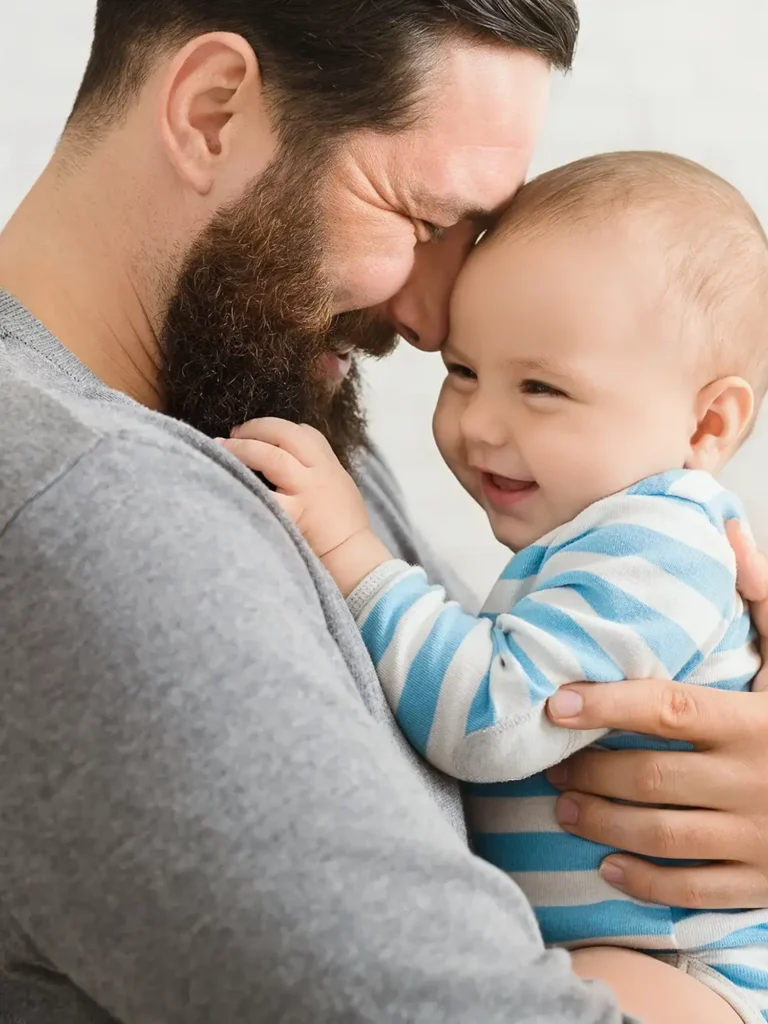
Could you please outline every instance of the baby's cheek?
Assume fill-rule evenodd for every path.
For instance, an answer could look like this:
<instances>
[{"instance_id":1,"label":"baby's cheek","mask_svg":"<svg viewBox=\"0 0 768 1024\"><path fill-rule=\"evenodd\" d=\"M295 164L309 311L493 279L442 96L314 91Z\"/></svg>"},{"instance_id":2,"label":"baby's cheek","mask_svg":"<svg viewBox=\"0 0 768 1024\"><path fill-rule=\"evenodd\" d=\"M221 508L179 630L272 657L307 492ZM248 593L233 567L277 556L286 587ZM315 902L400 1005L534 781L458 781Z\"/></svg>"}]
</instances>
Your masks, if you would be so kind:
<instances>
[{"instance_id":1,"label":"baby's cheek","mask_svg":"<svg viewBox=\"0 0 768 1024\"><path fill-rule=\"evenodd\" d=\"M579 438L577 434L569 439L562 454L562 470L564 485L564 499L567 504L568 518L573 518L594 502L620 490L634 481L626 479L626 455L623 445L617 443L610 430L601 435Z\"/></svg>"},{"instance_id":2,"label":"baby's cheek","mask_svg":"<svg viewBox=\"0 0 768 1024\"><path fill-rule=\"evenodd\" d=\"M548 424L549 429L540 432L535 439L537 451L535 455L531 454L532 472L544 490L549 503L564 523L581 511L597 497L604 497L607 492L599 493L601 488L600 478L604 471L599 452L600 443L598 438L581 436L575 424L561 424L554 430L555 424Z\"/></svg>"},{"instance_id":3,"label":"baby's cheek","mask_svg":"<svg viewBox=\"0 0 768 1024\"><path fill-rule=\"evenodd\" d=\"M460 411L446 381L443 385L433 417L432 425L434 438L439 451L445 462L452 468L457 455L457 450L459 446L459 429Z\"/></svg>"}]
</instances>

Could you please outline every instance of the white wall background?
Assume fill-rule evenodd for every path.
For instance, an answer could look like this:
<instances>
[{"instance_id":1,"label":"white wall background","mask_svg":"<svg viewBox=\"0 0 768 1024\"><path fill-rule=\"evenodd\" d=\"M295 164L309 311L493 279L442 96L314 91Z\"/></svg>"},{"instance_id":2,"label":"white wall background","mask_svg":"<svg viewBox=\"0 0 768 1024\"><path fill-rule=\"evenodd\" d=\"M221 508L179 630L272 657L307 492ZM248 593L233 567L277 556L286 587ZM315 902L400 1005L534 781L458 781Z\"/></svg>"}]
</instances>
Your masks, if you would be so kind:
<instances>
[{"instance_id":1,"label":"white wall background","mask_svg":"<svg viewBox=\"0 0 768 1024\"><path fill-rule=\"evenodd\" d=\"M594 151L622 148L665 148L704 162L739 186L768 225L768 0L580 0L584 26L575 73L556 83L548 129L534 169L538 171ZM95 0L2 0L0 7L0 225L4 222L48 159L71 103L87 57ZM431 440L430 418L441 379L441 362L404 347L393 357L370 371L370 409L375 436L390 458L404 486L415 519L470 584L480 592L486 590L505 555L492 538L483 517L443 467ZM744 496L758 536L768 547L768 416L764 416L760 429L728 469L727 481Z\"/></svg>"}]
</instances>

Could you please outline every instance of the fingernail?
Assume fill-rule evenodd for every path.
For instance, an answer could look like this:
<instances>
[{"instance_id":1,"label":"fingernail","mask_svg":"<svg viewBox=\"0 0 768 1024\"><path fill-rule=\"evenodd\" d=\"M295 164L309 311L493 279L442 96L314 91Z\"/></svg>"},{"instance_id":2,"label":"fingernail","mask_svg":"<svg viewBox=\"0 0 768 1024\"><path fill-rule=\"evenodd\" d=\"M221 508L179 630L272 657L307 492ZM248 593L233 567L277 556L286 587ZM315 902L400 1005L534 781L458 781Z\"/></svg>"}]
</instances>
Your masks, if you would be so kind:
<instances>
[{"instance_id":1,"label":"fingernail","mask_svg":"<svg viewBox=\"0 0 768 1024\"><path fill-rule=\"evenodd\" d=\"M556 813L559 823L565 825L575 825L578 823L580 810L578 804L570 798L559 799L556 808Z\"/></svg>"},{"instance_id":2,"label":"fingernail","mask_svg":"<svg viewBox=\"0 0 768 1024\"><path fill-rule=\"evenodd\" d=\"M615 885L622 885L625 881L625 871L622 865L618 861L612 860L606 860L600 865L599 873L602 878L610 884Z\"/></svg>"},{"instance_id":3,"label":"fingernail","mask_svg":"<svg viewBox=\"0 0 768 1024\"><path fill-rule=\"evenodd\" d=\"M578 716L583 710L583 699L579 693L573 690L561 689L550 699L550 709L553 715L557 718L570 718Z\"/></svg>"},{"instance_id":4,"label":"fingernail","mask_svg":"<svg viewBox=\"0 0 768 1024\"><path fill-rule=\"evenodd\" d=\"M567 783L568 777L568 768L565 762L563 762L554 766L547 771L546 776L549 782L555 786L563 786Z\"/></svg>"},{"instance_id":5,"label":"fingernail","mask_svg":"<svg viewBox=\"0 0 768 1024\"><path fill-rule=\"evenodd\" d=\"M215 443L222 445L226 444L227 443L227 439L219 437L215 438L214 439Z\"/></svg>"}]
</instances>

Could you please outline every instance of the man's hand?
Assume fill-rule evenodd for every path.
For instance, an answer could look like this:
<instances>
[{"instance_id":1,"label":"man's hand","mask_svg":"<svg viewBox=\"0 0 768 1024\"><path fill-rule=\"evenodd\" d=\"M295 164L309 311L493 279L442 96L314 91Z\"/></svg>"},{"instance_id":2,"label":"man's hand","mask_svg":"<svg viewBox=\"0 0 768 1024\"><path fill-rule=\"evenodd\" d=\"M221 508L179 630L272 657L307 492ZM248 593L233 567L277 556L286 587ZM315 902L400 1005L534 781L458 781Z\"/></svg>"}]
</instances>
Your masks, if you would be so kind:
<instances>
[{"instance_id":1,"label":"man's hand","mask_svg":"<svg viewBox=\"0 0 768 1024\"><path fill-rule=\"evenodd\" d=\"M263 474L277 489L277 499L346 596L375 568L390 559L390 553L372 532L364 500L351 476L346 472L323 435L312 427L274 418L265 418L251 421L233 430L230 439L220 439L220 443L248 467Z\"/></svg>"},{"instance_id":2,"label":"man's hand","mask_svg":"<svg viewBox=\"0 0 768 1024\"><path fill-rule=\"evenodd\" d=\"M749 695L665 681L633 681L611 686L582 684L565 687L549 702L549 714L554 723L576 729L609 728L692 742L695 752L603 751L588 749L548 772L551 782L564 792L558 804L559 821L567 832L641 856L712 861L702 867L661 867L629 855L607 857L601 870L604 878L617 888L643 900L679 907L717 909L768 907L768 692L768 633L768 559L757 553L734 521L727 530L739 564L738 586L744 598L750 601L753 620L760 634L764 666ZM615 800L673 808L618 805Z\"/></svg>"}]
</instances>

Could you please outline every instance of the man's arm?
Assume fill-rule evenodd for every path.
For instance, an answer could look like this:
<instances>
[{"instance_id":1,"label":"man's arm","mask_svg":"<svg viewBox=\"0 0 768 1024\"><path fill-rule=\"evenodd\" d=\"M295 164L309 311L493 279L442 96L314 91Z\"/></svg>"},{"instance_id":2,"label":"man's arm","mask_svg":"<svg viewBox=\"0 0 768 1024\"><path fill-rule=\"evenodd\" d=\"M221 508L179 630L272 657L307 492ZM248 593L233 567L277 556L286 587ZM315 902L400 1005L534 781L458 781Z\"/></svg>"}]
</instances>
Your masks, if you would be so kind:
<instances>
[{"instance_id":1,"label":"man's arm","mask_svg":"<svg viewBox=\"0 0 768 1024\"><path fill-rule=\"evenodd\" d=\"M276 517L233 476L206 458L117 439L104 442L34 499L7 529L0 544L0 651L4 682L0 692L0 820L3 838L3 899L42 956L124 1024L208 1024L212 1021L532 1021L614 1024L621 1019L604 992L572 977L566 953L544 951L531 913L515 885L468 853L403 761L389 735L368 716L330 629L303 559Z\"/></svg>"}]
</instances>

